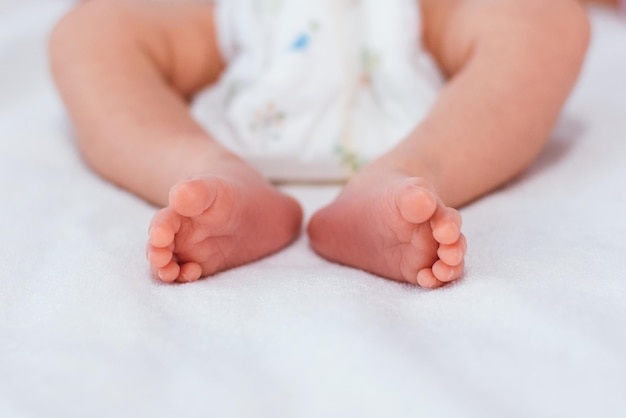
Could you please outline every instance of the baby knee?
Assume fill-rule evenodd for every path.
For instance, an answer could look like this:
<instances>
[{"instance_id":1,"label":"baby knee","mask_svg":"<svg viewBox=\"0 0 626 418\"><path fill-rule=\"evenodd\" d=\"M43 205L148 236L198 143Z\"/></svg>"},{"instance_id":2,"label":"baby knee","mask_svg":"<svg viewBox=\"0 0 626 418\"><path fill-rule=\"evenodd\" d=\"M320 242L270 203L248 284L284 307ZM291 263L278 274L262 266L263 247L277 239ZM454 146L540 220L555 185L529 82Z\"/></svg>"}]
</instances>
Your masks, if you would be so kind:
<instances>
[{"instance_id":1,"label":"baby knee","mask_svg":"<svg viewBox=\"0 0 626 418\"><path fill-rule=\"evenodd\" d=\"M553 20L559 22L558 28L555 28L554 39L570 50L573 53L584 55L587 49L590 40L591 30L589 18L585 8L580 2L572 0L560 0L556 1L544 2L544 7L548 8L548 13L551 13Z\"/></svg>"},{"instance_id":2,"label":"baby knee","mask_svg":"<svg viewBox=\"0 0 626 418\"><path fill-rule=\"evenodd\" d=\"M527 0L523 2L517 2L518 11L534 28L546 43L550 43L569 53L582 56L586 53L590 38L590 23L586 10L578 0L553 0L549 1L541 0Z\"/></svg>"},{"instance_id":3,"label":"baby knee","mask_svg":"<svg viewBox=\"0 0 626 418\"><path fill-rule=\"evenodd\" d=\"M68 50L76 50L77 46L83 45L89 48L98 47L99 40L116 37L122 35L132 27L132 14L129 6L122 2L103 0L94 0L80 4L60 19L52 31L49 40L51 53L53 57Z\"/></svg>"}]
</instances>

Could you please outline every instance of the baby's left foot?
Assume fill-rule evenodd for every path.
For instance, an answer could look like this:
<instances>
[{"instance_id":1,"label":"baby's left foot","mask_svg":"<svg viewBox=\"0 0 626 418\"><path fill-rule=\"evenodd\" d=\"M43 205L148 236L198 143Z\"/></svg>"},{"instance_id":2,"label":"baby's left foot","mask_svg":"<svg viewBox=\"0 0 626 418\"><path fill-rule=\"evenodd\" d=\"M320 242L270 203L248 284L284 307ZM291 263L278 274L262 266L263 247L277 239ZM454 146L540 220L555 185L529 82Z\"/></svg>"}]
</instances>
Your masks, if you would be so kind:
<instances>
[{"instance_id":1,"label":"baby's left foot","mask_svg":"<svg viewBox=\"0 0 626 418\"><path fill-rule=\"evenodd\" d=\"M390 170L377 168L361 174L352 179L333 203L314 214L308 226L308 232L311 244L315 251L329 260L368 271L390 279L407 282L429 288L436 288L459 278L463 272L466 243L461 231L461 218L458 211L443 204L430 184L423 179L404 175Z\"/></svg>"}]
</instances>

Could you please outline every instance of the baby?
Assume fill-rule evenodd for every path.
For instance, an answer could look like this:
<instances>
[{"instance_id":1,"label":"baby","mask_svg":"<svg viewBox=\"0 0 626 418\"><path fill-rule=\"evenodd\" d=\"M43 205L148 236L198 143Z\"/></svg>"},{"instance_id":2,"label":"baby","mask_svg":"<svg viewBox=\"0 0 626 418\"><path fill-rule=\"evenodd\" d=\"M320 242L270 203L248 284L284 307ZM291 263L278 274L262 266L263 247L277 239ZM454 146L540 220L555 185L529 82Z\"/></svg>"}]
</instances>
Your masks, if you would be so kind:
<instances>
[{"instance_id":1,"label":"baby","mask_svg":"<svg viewBox=\"0 0 626 418\"><path fill-rule=\"evenodd\" d=\"M163 2L95 0L79 5L59 22L50 41L52 73L74 124L82 154L93 169L108 180L161 207L150 224L147 254L154 276L165 282L188 282L265 257L290 244L301 232L302 212L299 204L266 179L328 180L347 176L349 180L336 200L313 215L306 229L313 249L328 260L372 272L386 278L435 289L462 276L466 245L457 208L499 187L529 165L542 148L579 73L589 39L589 25L583 9L576 0L252 0L228 0L213 2ZM433 71L429 62L435 62L440 72Z\"/></svg>"}]
</instances>

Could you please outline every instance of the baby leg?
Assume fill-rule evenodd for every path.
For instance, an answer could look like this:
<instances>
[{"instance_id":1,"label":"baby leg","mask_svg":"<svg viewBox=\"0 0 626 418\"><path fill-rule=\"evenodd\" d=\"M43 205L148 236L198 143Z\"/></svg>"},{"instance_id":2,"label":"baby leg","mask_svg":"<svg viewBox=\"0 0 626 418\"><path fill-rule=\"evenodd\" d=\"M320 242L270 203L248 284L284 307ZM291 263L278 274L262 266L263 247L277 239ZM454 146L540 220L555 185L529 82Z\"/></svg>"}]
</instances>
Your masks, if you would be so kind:
<instances>
[{"instance_id":1,"label":"baby leg","mask_svg":"<svg viewBox=\"0 0 626 418\"><path fill-rule=\"evenodd\" d=\"M424 41L450 80L427 117L403 142L369 166L351 180L337 200L314 215L308 227L312 248L330 260L360 268L388 278L419 284L425 287L437 287L461 277L466 247L465 240L460 232L461 218L455 209L498 187L525 168L541 150L578 75L588 43L589 29L585 13L577 2L568 0L489 1L477 0L442 2L438 0L422 0L425 30Z\"/></svg>"},{"instance_id":2,"label":"baby leg","mask_svg":"<svg viewBox=\"0 0 626 418\"><path fill-rule=\"evenodd\" d=\"M61 20L53 32L50 43L52 68L55 80L76 129L80 149L86 161L103 177L153 203L164 207L154 218L151 224L148 257L155 275L165 281L188 281L254 260L278 250L293 240L300 231L301 209L294 200L275 189L254 170L216 143L190 116L187 101L194 93L218 78L225 64L218 51L212 4L192 2L134 2L94 0L80 5Z\"/></svg>"}]
</instances>

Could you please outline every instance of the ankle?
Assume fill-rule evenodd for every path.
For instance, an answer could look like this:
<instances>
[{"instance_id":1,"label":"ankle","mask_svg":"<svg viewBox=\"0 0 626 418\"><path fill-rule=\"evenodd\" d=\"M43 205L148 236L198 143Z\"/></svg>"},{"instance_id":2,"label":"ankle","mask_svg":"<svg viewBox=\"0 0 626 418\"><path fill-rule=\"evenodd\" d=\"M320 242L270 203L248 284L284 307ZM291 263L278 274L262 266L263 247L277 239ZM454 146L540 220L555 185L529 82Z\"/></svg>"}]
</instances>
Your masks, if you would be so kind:
<instances>
[{"instance_id":1,"label":"ankle","mask_svg":"<svg viewBox=\"0 0 626 418\"><path fill-rule=\"evenodd\" d=\"M404 176L405 177L417 177L422 178L434 184L436 183L436 172L430 163L414 158L407 158L397 153L388 153L375 160L361 171L364 173L372 173L379 177L383 173L388 173L390 177Z\"/></svg>"}]
</instances>

